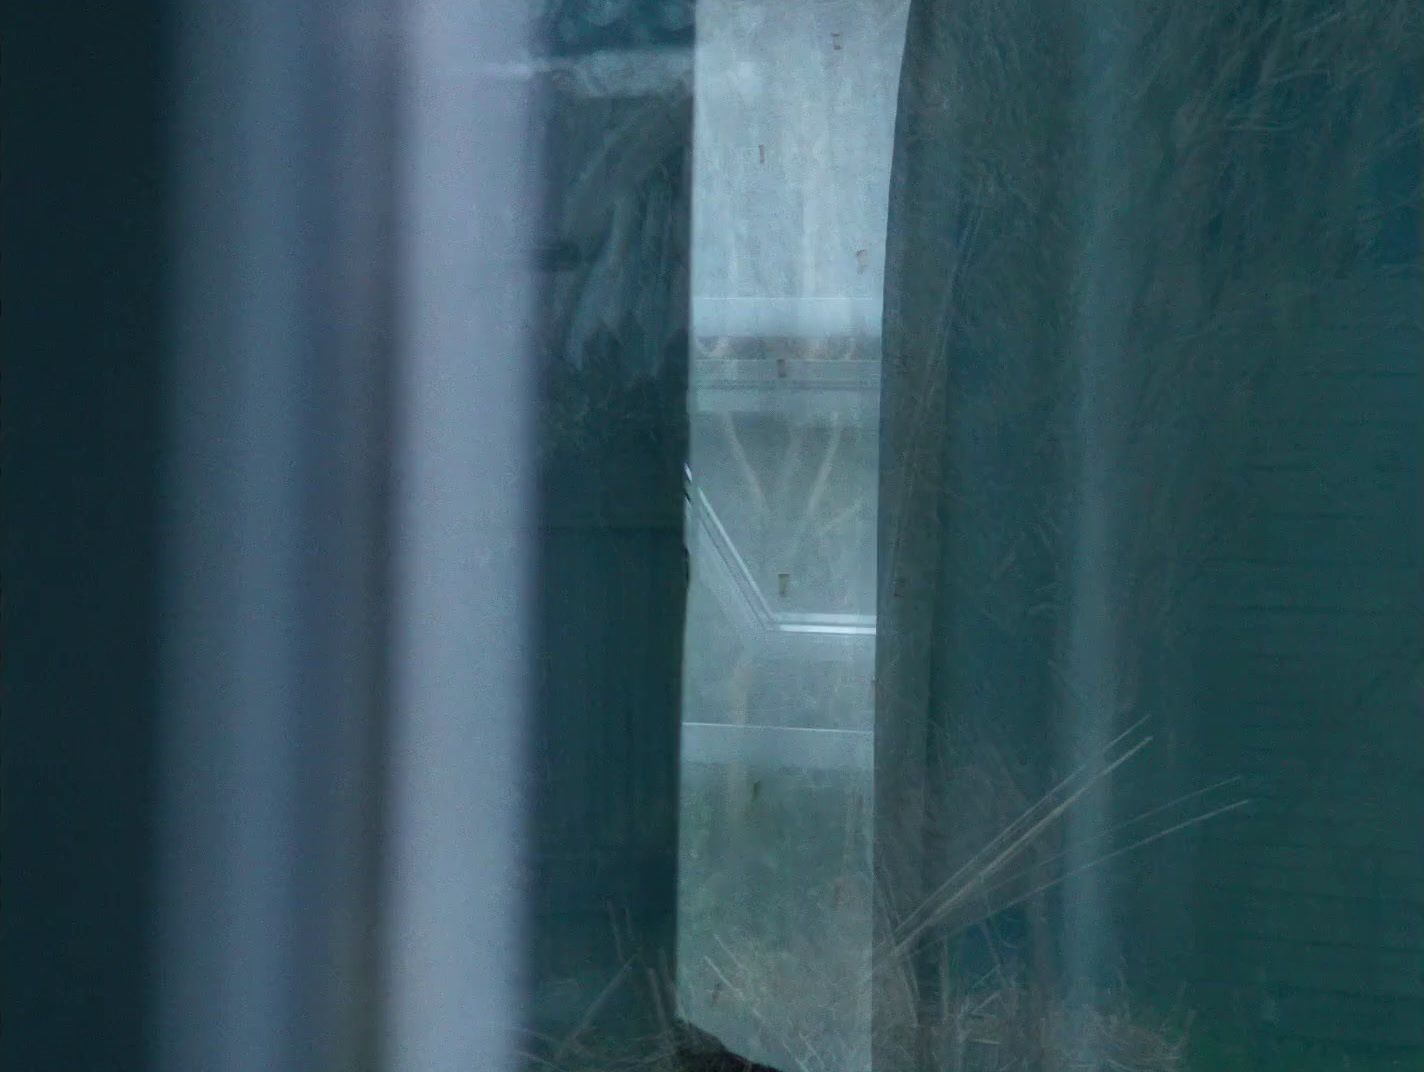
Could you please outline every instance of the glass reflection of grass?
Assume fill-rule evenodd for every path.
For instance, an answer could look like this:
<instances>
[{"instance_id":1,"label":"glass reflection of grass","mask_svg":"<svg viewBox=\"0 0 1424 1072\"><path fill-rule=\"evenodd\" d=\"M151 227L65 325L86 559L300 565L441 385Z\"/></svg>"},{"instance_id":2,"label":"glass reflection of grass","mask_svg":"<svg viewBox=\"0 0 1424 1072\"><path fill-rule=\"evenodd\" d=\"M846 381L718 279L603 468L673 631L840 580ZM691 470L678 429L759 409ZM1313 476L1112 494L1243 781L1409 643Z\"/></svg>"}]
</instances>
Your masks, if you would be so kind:
<instances>
[{"instance_id":1,"label":"glass reflection of grass","mask_svg":"<svg viewBox=\"0 0 1424 1072\"><path fill-rule=\"evenodd\" d=\"M1020 951L995 940L986 925L987 905L1008 908L1063 880L1062 855L1039 850L1052 845L1050 832L1079 799L1143 750L1149 739L1128 734L1113 756L1067 780L1009 822L916 912L901 921L878 950L870 945L873 891L869 835L869 776L827 772L762 772L748 781L759 788L740 803L722 799L728 782L711 768L689 770L684 779L680 984L700 1023L744 1040L760 1057L808 1072L868 1068L873 970L892 972L900 1000L877 1016L876 1029L903 1033L907 1068L918 1060L914 1047L929 1042L935 1066L950 1072L987 1072L1020 1067L1078 1067L1089 1050L1118 1071L1175 1072L1186 1069L1187 1015L1156 1015L1123 991L1101 995L1091 1007L1071 1005L1046 981L1034 978ZM937 940L979 928L987 937L994 964L975 978L946 970L933 1009L922 1002L911 960L917 940L934 928ZM1124 826L1097 853L1102 863L1241 805L1239 799L1213 805L1201 794L1172 803L1192 807L1182 818L1161 807Z\"/></svg>"}]
</instances>

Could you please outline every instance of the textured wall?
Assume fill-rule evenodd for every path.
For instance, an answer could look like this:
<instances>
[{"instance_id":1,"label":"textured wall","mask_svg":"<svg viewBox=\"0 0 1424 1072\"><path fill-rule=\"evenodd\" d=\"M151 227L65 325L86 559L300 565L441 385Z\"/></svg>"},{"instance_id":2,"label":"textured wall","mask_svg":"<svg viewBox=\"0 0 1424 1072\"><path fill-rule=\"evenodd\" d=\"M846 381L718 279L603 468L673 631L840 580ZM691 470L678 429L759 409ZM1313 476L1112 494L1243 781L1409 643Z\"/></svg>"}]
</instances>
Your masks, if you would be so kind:
<instances>
[{"instance_id":1,"label":"textured wall","mask_svg":"<svg viewBox=\"0 0 1424 1072\"><path fill-rule=\"evenodd\" d=\"M697 13L696 132L693 225L693 318L695 335L788 336L879 335L883 276L885 218L898 70L904 30L905 0L795 0L785 3L739 0L702 0Z\"/></svg>"}]
</instances>

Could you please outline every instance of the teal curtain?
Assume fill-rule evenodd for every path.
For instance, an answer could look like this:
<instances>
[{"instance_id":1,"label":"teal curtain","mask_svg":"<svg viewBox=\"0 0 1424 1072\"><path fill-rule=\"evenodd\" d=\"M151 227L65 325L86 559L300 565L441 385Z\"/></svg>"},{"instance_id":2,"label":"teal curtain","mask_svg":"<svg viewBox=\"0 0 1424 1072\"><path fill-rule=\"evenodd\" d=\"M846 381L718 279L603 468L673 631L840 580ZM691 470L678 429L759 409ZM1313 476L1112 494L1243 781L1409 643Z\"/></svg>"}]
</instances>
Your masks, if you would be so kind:
<instances>
[{"instance_id":1,"label":"teal curtain","mask_svg":"<svg viewBox=\"0 0 1424 1072\"><path fill-rule=\"evenodd\" d=\"M1148 1004L1187 1003L1212 1030L1252 1040L1307 1038L1340 1045L1424 1046L1424 778L1415 756L1424 755L1424 293L1420 259L1422 14L1412 3L1001 3L994 0L911 0L895 141L886 272L880 492L876 776L876 1061L881 1068L929 1065L957 989L1008 949L1038 1010L1098 1006L1123 989ZM975 855L1084 763L1092 786L1010 855ZM1107 774L1107 763L1150 736L1142 750Z\"/></svg>"}]
</instances>

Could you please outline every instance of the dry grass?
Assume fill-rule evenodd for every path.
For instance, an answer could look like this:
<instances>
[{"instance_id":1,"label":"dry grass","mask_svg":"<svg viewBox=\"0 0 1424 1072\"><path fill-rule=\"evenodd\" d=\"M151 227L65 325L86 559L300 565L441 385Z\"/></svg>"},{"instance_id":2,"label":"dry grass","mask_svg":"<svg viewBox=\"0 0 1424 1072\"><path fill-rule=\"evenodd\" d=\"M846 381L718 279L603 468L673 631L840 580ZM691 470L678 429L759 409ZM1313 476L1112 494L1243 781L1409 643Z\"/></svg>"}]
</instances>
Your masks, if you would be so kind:
<instances>
[{"instance_id":1,"label":"dry grass","mask_svg":"<svg viewBox=\"0 0 1424 1072\"><path fill-rule=\"evenodd\" d=\"M934 1066L948 1072L1007 1072L1034 1069L1092 1072L1182 1072L1185 1068L1185 1028L1180 1022L1160 1022L1133 1009L1120 995L1099 1006L1071 1007L1060 1001L1044 1000L1021 981L997 975L955 998L950 1012L933 1031Z\"/></svg>"},{"instance_id":2,"label":"dry grass","mask_svg":"<svg viewBox=\"0 0 1424 1072\"><path fill-rule=\"evenodd\" d=\"M977 979L967 980L946 961L933 1006L918 990L913 962L916 940L934 927L937 939L984 924L985 913L1011 902L994 892L1012 889L1020 900L1064 880L1061 858L1049 855L1033 873L1042 881L1025 889L1017 867L1085 793L1144 752L1150 739L1137 735L1115 742L1116 751L1094 768L1070 777L982 846L962 871L891 932L891 940L873 951L868 945L872 905L868 861L854 852L827 865L776 878L774 862L729 876L704 872L698 885L685 891L683 917L701 930L694 944L709 947L699 960L682 964L684 990L713 994L730 1021L749 1025L758 1051L775 1053L786 1072L848 1072L869 1067L869 1051L847 1031L847 1023L868 1024L872 970L893 972L901 999L878 1013L875 1023L911 1068L924 1059L945 1072L1007 1072L1012 1069L1088 1072L1176 1072L1184 1067L1185 1017L1155 1017L1130 1005L1124 988L1087 1003L1071 1004L1031 974L1021 951L992 945L996 966ZM597 1012L605 993L569 1037L549 1041L537 1066L552 1072L611 1072L615 1069L685 1069L676 1056L680 1015L673 985L632 958L606 988L638 987L656 1007L661 1030L617 1051L610 1050ZM1223 808L1195 808L1185 819L1136 830L1098 856L1099 863L1220 813ZM793 901L801 914L779 924L774 935L759 925ZM849 810L847 839L865 838L864 815ZM748 902L746 885L758 881L786 883L782 890L762 886Z\"/></svg>"}]
</instances>

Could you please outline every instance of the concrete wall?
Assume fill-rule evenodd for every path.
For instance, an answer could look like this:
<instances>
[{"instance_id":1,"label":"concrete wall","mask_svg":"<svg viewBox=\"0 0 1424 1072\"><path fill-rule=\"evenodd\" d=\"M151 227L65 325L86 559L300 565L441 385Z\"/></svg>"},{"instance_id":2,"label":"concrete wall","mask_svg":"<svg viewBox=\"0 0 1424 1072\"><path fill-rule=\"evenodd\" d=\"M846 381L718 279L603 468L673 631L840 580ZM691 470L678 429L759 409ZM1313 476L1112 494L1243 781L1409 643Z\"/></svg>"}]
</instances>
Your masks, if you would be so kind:
<instances>
[{"instance_id":1,"label":"concrete wall","mask_svg":"<svg viewBox=\"0 0 1424 1072\"><path fill-rule=\"evenodd\" d=\"M904 40L905 0L702 0L698 3L693 231L693 323L697 336L879 336L887 195L900 55Z\"/></svg>"},{"instance_id":2,"label":"concrete wall","mask_svg":"<svg viewBox=\"0 0 1424 1072\"><path fill-rule=\"evenodd\" d=\"M689 600L684 746L679 967L682 999L689 1015L741 1053L784 1067L864 1068L869 1061L869 996L863 984L870 956L869 834L880 324L887 197L905 3L901 0L698 0L693 182L691 447L693 583Z\"/></svg>"}]
</instances>

